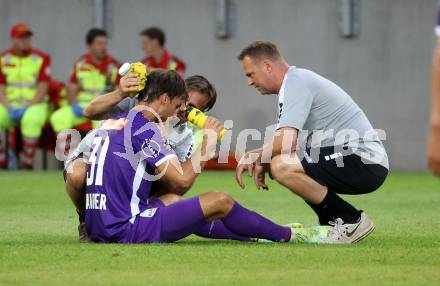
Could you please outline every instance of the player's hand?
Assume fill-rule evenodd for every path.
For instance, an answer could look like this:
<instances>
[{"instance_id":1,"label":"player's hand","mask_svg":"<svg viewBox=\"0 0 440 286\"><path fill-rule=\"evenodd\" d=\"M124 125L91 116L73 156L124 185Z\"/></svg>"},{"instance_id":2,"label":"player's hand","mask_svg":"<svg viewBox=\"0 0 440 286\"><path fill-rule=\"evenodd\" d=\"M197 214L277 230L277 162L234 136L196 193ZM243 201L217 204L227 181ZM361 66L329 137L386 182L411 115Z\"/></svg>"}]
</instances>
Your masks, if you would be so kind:
<instances>
[{"instance_id":1,"label":"player's hand","mask_svg":"<svg viewBox=\"0 0 440 286\"><path fill-rule=\"evenodd\" d=\"M178 110L177 115L177 116L179 119L180 120L179 123L180 124L188 121L186 115L187 105L182 105L182 107Z\"/></svg>"},{"instance_id":2,"label":"player's hand","mask_svg":"<svg viewBox=\"0 0 440 286\"><path fill-rule=\"evenodd\" d=\"M137 92L138 85L140 84L140 81L136 74L130 73L128 73L120 79L119 88L122 92L123 92L124 96L128 96L129 93L133 92Z\"/></svg>"},{"instance_id":3,"label":"player's hand","mask_svg":"<svg viewBox=\"0 0 440 286\"><path fill-rule=\"evenodd\" d=\"M217 119L213 117L209 116L206 121L204 127L204 129L209 130L213 130L217 135L222 131L223 127L223 123Z\"/></svg>"},{"instance_id":4,"label":"player's hand","mask_svg":"<svg viewBox=\"0 0 440 286\"><path fill-rule=\"evenodd\" d=\"M223 128L223 123L215 118L213 117L208 117L205 123L204 127L204 131L210 132L209 133L205 133L204 138L206 138L206 150L207 154L214 154L216 149L217 142L217 138L219 133ZM215 133L216 134L212 134L211 132Z\"/></svg>"},{"instance_id":5,"label":"player's hand","mask_svg":"<svg viewBox=\"0 0 440 286\"><path fill-rule=\"evenodd\" d=\"M255 165L254 160L252 160L252 158L253 153L249 152L244 155L241 158L236 169L236 180L239 185L243 190L245 186L245 185L242 179L242 174L247 171L249 176L252 177L254 173Z\"/></svg>"},{"instance_id":6,"label":"player's hand","mask_svg":"<svg viewBox=\"0 0 440 286\"><path fill-rule=\"evenodd\" d=\"M258 190L259 190L262 188L265 190L269 190L268 186L265 181L265 178L266 168L260 164L255 164L255 167L253 176L255 184Z\"/></svg>"}]
</instances>

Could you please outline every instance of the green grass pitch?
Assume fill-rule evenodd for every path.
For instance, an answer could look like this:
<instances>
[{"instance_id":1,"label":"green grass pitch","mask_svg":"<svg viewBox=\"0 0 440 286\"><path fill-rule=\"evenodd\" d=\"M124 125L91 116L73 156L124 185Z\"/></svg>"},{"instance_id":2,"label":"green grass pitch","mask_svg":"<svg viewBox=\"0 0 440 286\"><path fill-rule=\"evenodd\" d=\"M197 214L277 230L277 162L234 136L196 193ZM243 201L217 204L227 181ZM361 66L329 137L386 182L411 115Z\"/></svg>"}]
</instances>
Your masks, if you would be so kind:
<instances>
[{"instance_id":1,"label":"green grass pitch","mask_svg":"<svg viewBox=\"0 0 440 286\"><path fill-rule=\"evenodd\" d=\"M376 224L376 230L366 239L358 244L341 246L331 245L256 244L204 239L193 236L173 244L139 245L102 245L77 243L77 216L64 190L62 176L60 172L0 172L0 285L170 285L440 285L440 180L428 174L395 173L390 175L387 181L381 189L372 194L347 198L358 207L367 211ZM210 191L228 191L242 204L259 212L280 223L298 222L312 224L317 221L312 212L300 199L273 182L270 191L256 191L249 180L245 192L238 188L231 172L207 172L199 177L189 195Z\"/></svg>"}]
</instances>

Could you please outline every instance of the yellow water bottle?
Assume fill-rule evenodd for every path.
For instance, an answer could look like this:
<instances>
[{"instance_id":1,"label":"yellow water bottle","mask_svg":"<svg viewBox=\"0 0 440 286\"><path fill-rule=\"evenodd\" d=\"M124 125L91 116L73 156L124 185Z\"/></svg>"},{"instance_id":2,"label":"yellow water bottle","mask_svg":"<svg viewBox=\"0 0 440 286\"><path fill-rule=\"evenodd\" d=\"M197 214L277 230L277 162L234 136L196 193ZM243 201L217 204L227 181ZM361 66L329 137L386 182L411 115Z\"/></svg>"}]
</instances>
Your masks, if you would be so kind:
<instances>
[{"instance_id":1,"label":"yellow water bottle","mask_svg":"<svg viewBox=\"0 0 440 286\"><path fill-rule=\"evenodd\" d=\"M186 117L189 122L202 129L204 128L208 116L198 109L193 107L188 107L186 110ZM217 140L220 141L227 130L223 128L218 135L218 136Z\"/></svg>"},{"instance_id":2,"label":"yellow water bottle","mask_svg":"<svg viewBox=\"0 0 440 286\"><path fill-rule=\"evenodd\" d=\"M137 87L137 91L135 92L130 92L128 96L132 97L136 96L136 94L144 89L147 81L147 70L148 72L146 65L140 62L129 64L131 63L125 63L119 68L118 73L121 77L126 75L128 72L132 73L136 75L140 81L140 82Z\"/></svg>"}]
</instances>

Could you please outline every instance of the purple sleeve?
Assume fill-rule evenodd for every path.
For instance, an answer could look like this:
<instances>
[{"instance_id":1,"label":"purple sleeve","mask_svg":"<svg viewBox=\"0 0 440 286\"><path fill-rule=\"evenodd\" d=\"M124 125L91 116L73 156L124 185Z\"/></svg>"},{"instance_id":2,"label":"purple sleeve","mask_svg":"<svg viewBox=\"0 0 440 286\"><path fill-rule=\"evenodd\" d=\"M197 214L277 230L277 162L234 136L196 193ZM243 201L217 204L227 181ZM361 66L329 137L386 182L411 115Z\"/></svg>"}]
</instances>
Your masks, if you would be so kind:
<instances>
[{"instance_id":1,"label":"purple sleeve","mask_svg":"<svg viewBox=\"0 0 440 286\"><path fill-rule=\"evenodd\" d=\"M148 122L144 127L145 131L141 133L138 137L136 149L140 150L140 155L142 160L146 160L149 165L157 167L168 160L177 156L174 152L166 143L156 123Z\"/></svg>"}]
</instances>

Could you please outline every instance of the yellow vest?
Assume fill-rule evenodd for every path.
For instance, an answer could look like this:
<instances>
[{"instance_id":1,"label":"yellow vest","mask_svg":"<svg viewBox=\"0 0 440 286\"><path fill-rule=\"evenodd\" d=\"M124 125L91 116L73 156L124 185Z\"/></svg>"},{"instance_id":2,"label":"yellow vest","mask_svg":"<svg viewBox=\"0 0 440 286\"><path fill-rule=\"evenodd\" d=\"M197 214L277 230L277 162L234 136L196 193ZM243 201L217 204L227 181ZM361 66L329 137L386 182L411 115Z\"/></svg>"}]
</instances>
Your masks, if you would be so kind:
<instances>
[{"instance_id":1,"label":"yellow vest","mask_svg":"<svg viewBox=\"0 0 440 286\"><path fill-rule=\"evenodd\" d=\"M4 74L6 81L6 96L13 106L23 106L33 99L37 92L38 79L40 71L44 61L44 58L40 55L33 52L25 57L19 57L7 51L0 59L0 64L3 75Z\"/></svg>"},{"instance_id":2,"label":"yellow vest","mask_svg":"<svg viewBox=\"0 0 440 286\"><path fill-rule=\"evenodd\" d=\"M67 92L66 87L63 87L60 92L59 102L58 103L60 107L63 107L69 105L69 103L67 99Z\"/></svg>"},{"instance_id":3,"label":"yellow vest","mask_svg":"<svg viewBox=\"0 0 440 286\"><path fill-rule=\"evenodd\" d=\"M86 63L84 58L75 63L75 68L76 76L78 81L79 91L76 101L83 103L88 103L97 96L101 95L110 91L114 89L116 82L118 69L116 65L112 63L109 64L107 68L107 74L103 74L100 70L95 67L94 65Z\"/></svg>"},{"instance_id":4,"label":"yellow vest","mask_svg":"<svg viewBox=\"0 0 440 286\"><path fill-rule=\"evenodd\" d=\"M177 63L174 61L170 60L170 63L168 65L166 69L168 70L172 70L175 71L177 67ZM151 71L157 70L158 69L162 69L160 68L156 68L148 66L149 65L145 63L145 64L150 70Z\"/></svg>"},{"instance_id":5,"label":"yellow vest","mask_svg":"<svg viewBox=\"0 0 440 286\"><path fill-rule=\"evenodd\" d=\"M177 64L174 60L170 60L168 67L169 70L176 70L177 66Z\"/></svg>"}]
</instances>

